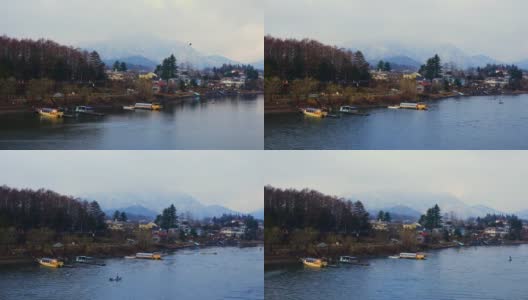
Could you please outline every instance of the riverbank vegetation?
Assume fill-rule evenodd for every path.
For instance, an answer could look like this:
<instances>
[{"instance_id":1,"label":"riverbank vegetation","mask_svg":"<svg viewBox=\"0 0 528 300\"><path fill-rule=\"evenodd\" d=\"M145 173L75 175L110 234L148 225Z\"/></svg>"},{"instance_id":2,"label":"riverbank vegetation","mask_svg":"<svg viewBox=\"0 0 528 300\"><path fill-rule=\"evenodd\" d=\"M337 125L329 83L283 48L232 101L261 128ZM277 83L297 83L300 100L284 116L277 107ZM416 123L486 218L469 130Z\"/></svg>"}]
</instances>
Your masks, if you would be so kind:
<instances>
[{"instance_id":1,"label":"riverbank vegetation","mask_svg":"<svg viewBox=\"0 0 528 300\"><path fill-rule=\"evenodd\" d=\"M336 257L340 255L361 255L368 256L391 255L402 252L412 252L451 247L521 243L528 241L528 225L514 215L489 215L465 220L457 219L454 215L444 214L438 204L430 208L417 220L394 218L386 211L379 211L377 216L370 216L362 202L326 195L313 190L279 189L267 185L264 192L265 216L265 252L267 264L291 262L302 256L329 257Z\"/></svg>"},{"instance_id":2,"label":"riverbank vegetation","mask_svg":"<svg viewBox=\"0 0 528 300\"><path fill-rule=\"evenodd\" d=\"M174 54L169 54L154 71L148 68L130 69L125 62L115 61L112 65L106 66L97 51L87 51L68 46L61 45L51 40L18 39L0 36L0 79L0 110L26 110L38 107L65 107L86 104L94 106L117 107L139 101L172 100L199 96L206 97L231 96L260 93L263 89L263 81L258 70L249 65L226 65L216 68L197 70L186 64L179 64Z\"/></svg>"},{"instance_id":3,"label":"riverbank vegetation","mask_svg":"<svg viewBox=\"0 0 528 300\"><path fill-rule=\"evenodd\" d=\"M344 105L351 105L365 107L375 107L398 104L402 102L412 102L466 95L491 95L528 92L528 74L513 65L490 65L463 70L448 62L444 62L436 53L418 69L395 69L387 62L379 61L376 66L370 66L362 52L325 45L317 41L307 39L301 40L276 38L271 36L265 36L265 112L292 112L303 106L310 106L331 109Z\"/></svg>"},{"instance_id":4,"label":"riverbank vegetation","mask_svg":"<svg viewBox=\"0 0 528 300\"><path fill-rule=\"evenodd\" d=\"M199 245L206 246L248 246L260 244L263 237L263 223L249 215L237 215L233 214L200 220L196 220L185 214L180 214L172 203L154 221L146 218L131 220L125 211L115 211L107 216L102 210L97 201L88 201L47 190L14 189L3 185L0 189L0 264L28 260L32 257L46 256L65 257L78 255L101 256L120 256L142 251L153 251L172 250Z\"/></svg>"}]
</instances>

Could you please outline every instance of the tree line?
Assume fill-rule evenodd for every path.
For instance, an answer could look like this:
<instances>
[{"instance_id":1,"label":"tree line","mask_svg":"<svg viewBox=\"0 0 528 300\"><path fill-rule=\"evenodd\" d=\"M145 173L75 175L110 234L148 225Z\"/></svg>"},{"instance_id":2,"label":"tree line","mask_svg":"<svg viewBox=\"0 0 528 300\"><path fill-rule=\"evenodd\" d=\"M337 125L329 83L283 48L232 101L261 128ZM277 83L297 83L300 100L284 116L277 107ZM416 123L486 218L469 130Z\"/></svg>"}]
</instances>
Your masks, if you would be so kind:
<instances>
[{"instance_id":1,"label":"tree line","mask_svg":"<svg viewBox=\"0 0 528 300\"><path fill-rule=\"evenodd\" d=\"M317 191L308 189L299 190L291 189L282 189L266 186L264 190L265 220L265 228L277 227L290 230L295 229L313 228L321 232L334 232L338 233L368 235L370 230L369 215L360 201L355 202L338 197L325 195Z\"/></svg>"},{"instance_id":2,"label":"tree line","mask_svg":"<svg viewBox=\"0 0 528 300\"><path fill-rule=\"evenodd\" d=\"M12 78L19 80L41 79L46 78L58 81L96 81L105 79L105 66L99 55L96 51L89 52L58 44L52 40L40 39L39 40L10 38L4 35L0 37L0 78Z\"/></svg>"},{"instance_id":3,"label":"tree line","mask_svg":"<svg viewBox=\"0 0 528 300\"><path fill-rule=\"evenodd\" d=\"M90 202L69 196L62 195L50 190L41 189L37 190L12 188L5 186L0 186L0 227L13 227L22 230L26 230L44 228L49 228L58 232L93 232L106 230L105 215L96 201Z\"/></svg>"},{"instance_id":4,"label":"tree line","mask_svg":"<svg viewBox=\"0 0 528 300\"><path fill-rule=\"evenodd\" d=\"M315 40L305 39L301 40L276 38L269 35L265 37L265 75L267 78L276 77L283 79L290 80L308 78L312 78L325 83L331 82L340 83L347 83L370 80L369 65L360 51L355 52L333 46L325 45Z\"/></svg>"}]
</instances>

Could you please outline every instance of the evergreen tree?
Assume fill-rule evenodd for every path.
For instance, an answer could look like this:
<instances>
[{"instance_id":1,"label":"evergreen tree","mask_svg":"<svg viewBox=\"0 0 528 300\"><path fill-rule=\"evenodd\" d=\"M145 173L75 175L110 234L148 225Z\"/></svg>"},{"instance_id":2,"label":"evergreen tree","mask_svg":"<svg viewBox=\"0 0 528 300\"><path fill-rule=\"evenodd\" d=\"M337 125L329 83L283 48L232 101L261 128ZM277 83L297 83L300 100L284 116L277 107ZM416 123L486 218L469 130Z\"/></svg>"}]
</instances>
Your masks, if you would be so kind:
<instances>
[{"instance_id":1,"label":"evergreen tree","mask_svg":"<svg viewBox=\"0 0 528 300\"><path fill-rule=\"evenodd\" d=\"M391 222L391 216L389 212L385 212L384 215L384 221L389 222Z\"/></svg>"},{"instance_id":2,"label":"evergreen tree","mask_svg":"<svg viewBox=\"0 0 528 300\"><path fill-rule=\"evenodd\" d=\"M123 72L126 72L127 70L127 66L125 62L121 62L120 65L119 70Z\"/></svg>"},{"instance_id":3,"label":"evergreen tree","mask_svg":"<svg viewBox=\"0 0 528 300\"><path fill-rule=\"evenodd\" d=\"M385 62L383 68L384 71L386 71L390 72L391 70L391 64L389 62Z\"/></svg>"},{"instance_id":4,"label":"evergreen tree","mask_svg":"<svg viewBox=\"0 0 528 300\"><path fill-rule=\"evenodd\" d=\"M377 69L381 71L384 70L385 66L385 64L383 60L380 60L377 65Z\"/></svg>"},{"instance_id":5,"label":"evergreen tree","mask_svg":"<svg viewBox=\"0 0 528 300\"><path fill-rule=\"evenodd\" d=\"M121 214L119 210L116 210L113 215L113 220L119 221Z\"/></svg>"},{"instance_id":6,"label":"evergreen tree","mask_svg":"<svg viewBox=\"0 0 528 300\"><path fill-rule=\"evenodd\" d=\"M120 62L116 60L113 65L113 70L115 71L119 71L121 66L121 63Z\"/></svg>"},{"instance_id":7,"label":"evergreen tree","mask_svg":"<svg viewBox=\"0 0 528 300\"><path fill-rule=\"evenodd\" d=\"M120 213L120 221L126 222L128 219L128 218L125 212L124 211Z\"/></svg>"}]
</instances>

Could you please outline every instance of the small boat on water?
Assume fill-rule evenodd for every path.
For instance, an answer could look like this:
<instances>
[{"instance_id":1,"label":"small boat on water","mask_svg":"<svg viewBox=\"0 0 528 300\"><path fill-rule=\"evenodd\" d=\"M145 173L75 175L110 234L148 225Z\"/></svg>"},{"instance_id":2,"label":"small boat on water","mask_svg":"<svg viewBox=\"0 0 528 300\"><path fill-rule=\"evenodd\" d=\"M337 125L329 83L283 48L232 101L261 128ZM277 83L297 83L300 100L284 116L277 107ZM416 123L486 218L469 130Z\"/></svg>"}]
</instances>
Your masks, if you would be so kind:
<instances>
[{"instance_id":1,"label":"small boat on water","mask_svg":"<svg viewBox=\"0 0 528 300\"><path fill-rule=\"evenodd\" d=\"M123 258L128 259L134 259L137 257L135 256L126 256Z\"/></svg>"},{"instance_id":2,"label":"small boat on water","mask_svg":"<svg viewBox=\"0 0 528 300\"><path fill-rule=\"evenodd\" d=\"M48 267L57 268L63 267L64 265L65 264L61 261L57 259L51 258L41 258L36 260L40 263L40 265Z\"/></svg>"},{"instance_id":3,"label":"small boat on water","mask_svg":"<svg viewBox=\"0 0 528 300\"><path fill-rule=\"evenodd\" d=\"M136 103L134 106L135 109L153 110L159 110L163 108L163 106L159 103Z\"/></svg>"},{"instance_id":4,"label":"small boat on water","mask_svg":"<svg viewBox=\"0 0 528 300\"><path fill-rule=\"evenodd\" d=\"M327 267L328 265L328 264L325 260L321 259L311 258L307 257L309 258L301 258L301 260L305 266L307 266L316 268L320 268Z\"/></svg>"},{"instance_id":5,"label":"small boat on water","mask_svg":"<svg viewBox=\"0 0 528 300\"><path fill-rule=\"evenodd\" d=\"M136 253L135 258L140 259L148 259L157 260L161 260L161 254L159 253Z\"/></svg>"},{"instance_id":6,"label":"small boat on water","mask_svg":"<svg viewBox=\"0 0 528 300\"><path fill-rule=\"evenodd\" d=\"M400 106L398 105L394 105L396 106L388 106L388 109L400 109Z\"/></svg>"},{"instance_id":7,"label":"small boat on water","mask_svg":"<svg viewBox=\"0 0 528 300\"><path fill-rule=\"evenodd\" d=\"M106 264L99 262L95 258L87 256L76 256L75 261L77 263L88 264L92 265L105 266Z\"/></svg>"},{"instance_id":8,"label":"small boat on water","mask_svg":"<svg viewBox=\"0 0 528 300\"><path fill-rule=\"evenodd\" d=\"M42 116L43 116L51 118L61 118L64 116L64 112L59 109L49 108L40 108L36 111Z\"/></svg>"},{"instance_id":9,"label":"small boat on water","mask_svg":"<svg viewBox=\"0 0 528 300\"><path fill-rule=\"evenodd\" d=\"M358 108L354 106L341 106L339 110L341 113L345 113L350 114L358 113Z\"/></svg>"},{"instance_id":10,"label":"small boat on water","mask_svg":"<svg viewBox=\"0 0 528 300\"><path fill-rule=\"evenodd\" d=\"M118 275L117 274L115 278L111 277L110 276L109 281L113 281L117 282L123 280L121 279L123 278Z\"/></svg>"},{"instance_id":11,"label":"small boat on water","mask_svg":"<svg viewBox=\"0 0 528 300\"><path fill-rule=\"evenodd\" d=\"M346 264L358 263L359 261L357 257L351 256L340 256L339 261L341 263L348 263Z\"/></svg>"},{"instance_id":12,"label":"small boat on water","mask_svg":"<svg viewBox=\"0 0 528 300\"><path fill-rule=\"evenodd\" d=\"M400 259L400 256L396 256L398 255L394 256L390 256L387 258L394 259Z\"/></svg>"},{"instance_id":13,"label":"small boat on water","mask_svg":"<svg viewBox=\"0 0 528 300\"><path fill-rule=\"evenodd\" d=\"M123 110L135 110L135 106L123 106Z\"/></svg>"},{"instance_id":14,"label":"small boat on water","mask_svg":"<svg viewBox=\"0 0 528 300\"><path fill-rule=\"evenodd\" d=\"M325 118L328 114L329 113L321 109L308 107L309 108L302 108L300 109L303 114L307 116L321 118Z\"/></svg>"},{"instance_id":15,"label":"small boat on water","mask_svg":"<svg viewBox=\"0 0 528 300\"><path fill-rule=\"evenodd\" d=\"M399 257L403 259L411 259L422 260L426 258L426 257L425 253L400 253Z\"/></svg>"},{"instance_id":16,"label":"small boat on water","mask_svg":"<svg viewBox=\"0 0 528 300\"><path fill-rule=\"evenodd\" d=\"M95 116L104 116L104 114L102 113L95 112L94 108L89 106L76 106L75 111L75 113L88 115Z\"/></svg>"},{"instance_id":17,"label":"small boat on water","mask_svg":"<svg viewBox=\"0 0 528 300\"><path fill-rule=\"evenodd\" d=\"M427 110L427 104L420 102L418 103L401 103L399 106L400 108L407 109L423 110Z\"/></svg>"}]
</instances>

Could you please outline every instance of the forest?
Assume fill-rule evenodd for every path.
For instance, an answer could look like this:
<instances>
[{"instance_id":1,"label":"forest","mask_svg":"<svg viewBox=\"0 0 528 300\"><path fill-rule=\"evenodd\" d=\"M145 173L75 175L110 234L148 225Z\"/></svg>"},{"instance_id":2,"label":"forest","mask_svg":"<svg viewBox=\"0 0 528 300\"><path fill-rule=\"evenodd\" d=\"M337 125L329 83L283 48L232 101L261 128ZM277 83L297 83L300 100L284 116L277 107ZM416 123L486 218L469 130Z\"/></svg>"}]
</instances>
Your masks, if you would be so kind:
<instances>
[{"instance_id":1,"label":"forest","mask_svg":"<svg viewBox=\"0 0 528 300\"><path fill-rule=\"evenodd\" d=\"M40 39L38 40L10 38L6 36L0 36L0 79L10 78L26 81L33 79L43 79L45 78L57 81L81 82L105 80L105 66L99 55L96 51L89 52L80 50L72 47L61 45L51 40Z\"/></svg>"},{"instance_id":2,"label":"forest","mask_svg":"<svg viewBox=\"0 0 528 300\"><path fill-rule=\"evenodd\" d=\"M105 215L96 201L89 202L72 197L59 194L50 190L41 189L37 190L12 188L5 186L0 186L0 228L5 228L12 227L24 231L33 229L48 228L58 232L94 232L106 230Z\"/></svg>"},{"instance_id":3,"label":"forest","mask_svg":"<svg viewBox=\"0 0 528 300\"><path fill-rule=\"evenodd\" d=\"M269 35L265 37L265 78L277 77L284 80L292 80L297 79L312 78L324 83L332 82L342 84L363 82L370 80L369 65L360 51L355 52L333 46L325 45L317 41L308 39L299 40L293 39L282 39L273 37Z\"/></svg>"},{"instance_id":4,"label":"forest","mask_svg":"<svg viewBox=\"0 0 528 300\"><path fill-rule=\"evenodd\" d=\"M295 229L313 228L322 233L328 232L332 232L344 234L351 234L368 235L370 231L369 215L362 203L358 201L355 202L338 197L325 195L317 191L308 189L299 190L291 189L282 189L266 186L264 190L265 222L265 228L277 227L290 230Z\"/></svg>"}]
</instances>

